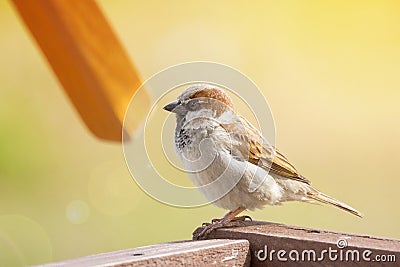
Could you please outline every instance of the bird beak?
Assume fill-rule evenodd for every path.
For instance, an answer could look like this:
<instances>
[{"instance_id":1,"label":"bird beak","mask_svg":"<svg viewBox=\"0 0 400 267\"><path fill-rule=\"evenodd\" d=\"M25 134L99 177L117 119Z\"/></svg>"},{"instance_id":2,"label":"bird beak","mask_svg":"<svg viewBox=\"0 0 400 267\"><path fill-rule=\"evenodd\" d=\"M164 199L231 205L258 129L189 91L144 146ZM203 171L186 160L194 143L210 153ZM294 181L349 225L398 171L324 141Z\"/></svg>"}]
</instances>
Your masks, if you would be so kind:
<instances>
[{"instance_id":1,"label":"bird beak","mask_svg":"<svg viewBox=\"0 0 400 267\"><path fill-rule=\"evenodd\" d=\"M180 106L180 101L178 100L176 100L172 102L163 107L163 109L170 112L174 112L174 110L179 104Z\"/></svg>"}]
</instances>

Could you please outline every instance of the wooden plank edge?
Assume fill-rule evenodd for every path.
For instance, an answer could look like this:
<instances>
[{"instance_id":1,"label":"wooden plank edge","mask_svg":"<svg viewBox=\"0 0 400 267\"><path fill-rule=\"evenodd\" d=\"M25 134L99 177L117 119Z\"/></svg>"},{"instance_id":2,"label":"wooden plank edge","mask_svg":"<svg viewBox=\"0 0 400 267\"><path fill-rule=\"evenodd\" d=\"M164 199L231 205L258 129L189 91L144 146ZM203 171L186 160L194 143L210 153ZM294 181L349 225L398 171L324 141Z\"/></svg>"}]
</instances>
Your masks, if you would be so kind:
<instances>
[{"instance_id":1,"label":"wooden plank edge","mask_svg":"<svg viewBox=\"0 0 400 267\"><path fill-rule=\"evenodd\" d=\"M214 239L215 240L192 241L182 241L165 243L105 253L87 256L85 257L47 264L38 266L48 267L65 266L78 266L82 267L105 266L198 266L249 266L250 261L249 244L248 240L230 240L224 239L220 240Z\"/></svg>"}]
</instances>

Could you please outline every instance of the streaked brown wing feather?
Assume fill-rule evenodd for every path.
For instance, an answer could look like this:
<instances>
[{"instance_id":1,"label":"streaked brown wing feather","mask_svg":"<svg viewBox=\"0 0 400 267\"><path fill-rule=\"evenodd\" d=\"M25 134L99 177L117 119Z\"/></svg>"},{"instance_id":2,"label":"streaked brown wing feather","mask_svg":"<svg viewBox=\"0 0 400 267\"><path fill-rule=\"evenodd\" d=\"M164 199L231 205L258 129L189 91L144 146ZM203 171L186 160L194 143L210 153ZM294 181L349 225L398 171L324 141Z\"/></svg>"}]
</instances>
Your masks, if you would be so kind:
<instances>
[{"instance_id":1,"label":"streaked brown wing feather","mask_svg":"<svg viewBox=\"0 0 400 267\"><path fill-rule=\"evenodd\" d=\"M233 138L238 141L238 145L233 145L232 154L239 153L251 163L270 171L272 173L287 178L310 184L310 181L304 177L300 175L293 165L287 160L285 156L268 144L259 131L244 118L242 117L238 117L243 127L239 127L239 130L236 123L228 124L222 124L221 126L230 133Z\"/></svg>"},{"instance_id":2,"label":"streaked brown wing feather","mask_svg":"<svg viewBox=\"0 0 400 267\"><path fill-rule=\"evenodd\" d=\"M310 185L311 183L308 179L299 174L297 170L295 168L279 151L275 150L276 152L274 160L272 164L272 166L271 170L275 173L281 176L289 178L303 182Z\"/></svg>"}]
</instances>

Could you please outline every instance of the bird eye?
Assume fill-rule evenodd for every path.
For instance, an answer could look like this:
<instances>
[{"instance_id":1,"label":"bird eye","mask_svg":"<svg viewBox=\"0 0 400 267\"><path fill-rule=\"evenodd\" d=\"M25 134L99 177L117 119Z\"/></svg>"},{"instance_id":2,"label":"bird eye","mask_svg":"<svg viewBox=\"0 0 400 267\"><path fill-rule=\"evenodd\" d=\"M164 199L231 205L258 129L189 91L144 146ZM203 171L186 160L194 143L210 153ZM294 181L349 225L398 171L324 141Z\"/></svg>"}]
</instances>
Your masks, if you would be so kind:
<instances>
[{"instance_id":1,"label":"bird eye","mask_svg":"<svg viewBox=\"0 0 400 267\"><path fill-rule=\"evenodd\" d=\"M199 102L196 100L192 100L188 102L187 106L188 110L193 111L198 109L199 107Z\"/></svg>"}]
</instances>

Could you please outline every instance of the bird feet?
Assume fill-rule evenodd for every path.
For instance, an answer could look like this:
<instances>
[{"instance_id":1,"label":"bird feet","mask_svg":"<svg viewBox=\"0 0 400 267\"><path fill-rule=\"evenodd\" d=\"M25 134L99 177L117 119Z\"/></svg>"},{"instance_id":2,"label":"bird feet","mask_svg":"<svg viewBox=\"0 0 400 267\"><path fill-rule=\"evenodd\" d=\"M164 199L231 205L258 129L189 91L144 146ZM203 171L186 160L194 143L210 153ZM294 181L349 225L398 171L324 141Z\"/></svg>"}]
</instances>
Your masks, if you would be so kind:
<instances>
[{"instance_id":1,"label":"bird feet","mask_svg":"<svg viewBox=\"0 0 400 267\"><path fill-rule=\"evenodd\" d=\"M235 217L230 220L225 220L225 218L219 219L212 219L211 223L204 223L202 224L203 228L199 234L197 230L193 233L193 239L196 240L202 240L206 239L209 234L213 231L220 228L224 228L237 227L245 226L245 222L247 218L249 221L253 221L252 220L250 216L237 216L239 217Z\"/></svg>"},{"instance_id":2,"label":"bird feet","mask_svg":"<svg viewBox=\"0 0 400 267\"><path fill-rule=\"evenodd\" d=\"M235 221L242 222L246 221L246 219L250 221L252 221L252 218L249 216L245 215L243 216L239 216L235 217L231 220L229 221L231 222ZM219 222L223 220L223 218L221 219L215 218L211 220L211 223L207 222L202 223L202 226L206 226Z\"/></svg>"}]
</instances>

